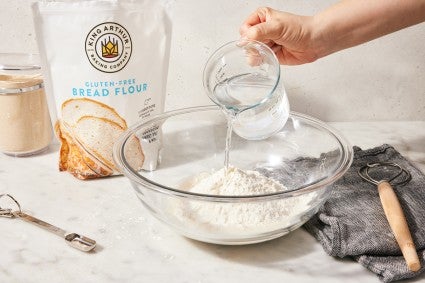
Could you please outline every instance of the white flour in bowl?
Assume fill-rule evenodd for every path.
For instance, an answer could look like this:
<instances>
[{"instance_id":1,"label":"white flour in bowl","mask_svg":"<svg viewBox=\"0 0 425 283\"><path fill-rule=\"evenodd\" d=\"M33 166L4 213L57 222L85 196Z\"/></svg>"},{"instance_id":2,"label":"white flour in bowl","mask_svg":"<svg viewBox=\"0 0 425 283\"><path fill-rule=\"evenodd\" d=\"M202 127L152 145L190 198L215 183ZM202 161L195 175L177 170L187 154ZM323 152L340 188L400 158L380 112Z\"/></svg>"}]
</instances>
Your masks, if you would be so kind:
<instances>
[{"instance_id":1,"label":"white flour in bowl","mask_svg":"<svg viewBox=\"0 0 425 283\"><path fill-rule=\"evenodd\" d=\"M192 192L215 195L221 195L219 196L228 195L238 196L247 195L255 195L271 193L288 190L287 188L278 182L268 178L255 171L244 171L232 166L227 169L223 168L212 174L202 174L199 176L197 181L190 190Z\"/></svg>"},{"instance_id":2,"label":"white flour in bowl","mask_svg":"<svg viewBox=\"0 0 425 283\"><path fill-rule=\"evenodd\" d=\"M177 217L189 224L198 226L198 228L210 231L215 230L220 233L261 233L269 232L275 229L281 229L300 222L300 218L311 206L310 202L315 198L316 193L310 193L304 195L282 199L258 201L247 200L247 202L227 202L183 201L177 210ZM184 189L196 193L215 195L226 196L258 195L278 192L287 190L287 188L278 182L263 175L255 171L244 171L234 167L230 166L227 170L224 168L211 174L203 173L197 176L190 182L184 185Z\"/></svg>"}]
</instances>

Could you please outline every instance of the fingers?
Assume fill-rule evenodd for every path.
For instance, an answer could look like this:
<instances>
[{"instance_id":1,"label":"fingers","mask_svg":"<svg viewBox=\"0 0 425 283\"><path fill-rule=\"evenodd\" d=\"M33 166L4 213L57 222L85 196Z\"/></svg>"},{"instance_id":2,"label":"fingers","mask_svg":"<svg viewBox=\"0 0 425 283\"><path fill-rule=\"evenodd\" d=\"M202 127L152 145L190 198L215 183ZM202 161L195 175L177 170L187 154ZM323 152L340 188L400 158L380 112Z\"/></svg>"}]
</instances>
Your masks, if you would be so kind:
<instances>
[{"instance_id":1,"label":"fingers","mask_svg":"<svg viewBox=\"0 0 425 283\"><path fill-rule=\"evenodd\" d=\"M277 19L279 14L276 10L266 7L261 7L251 14L247 18L240 28L240 32L241 36L249 39L263 42L267 44L274 41L280 37L281 33L282 27L280 23Z\"/></svg>"},{"instance_id":2,"label":"fingers","mask_svg":"<svg viewBox=\"0 0 425 283\"><path fill-rule=\"evenodd\" d=\"M318 57L314 50L310 49L311 43L311 39L310 35L312 30L311 17L301 16L265 7L261 7L250 14L240 27L240 33L242 37L250 40L254 40L262 42L269 46L276 55L280 64L291 65L297 65L315 61Z\"/></svg>"},{"instance_id":3,"label":"fingers","mask_svg":"<svg viewBox=\"0 0 425 283\"><path fill-rule=\"evenodd\" d=\"M246 23L243 23L240 28L239 31L239 32L241 36L241 37L245 37L246 31L252 26Z\"/></svg>"},{"instance_id":4,"label":"fingers","mask_svg":"<svg viewBox=\"0 0 425 283\"><path fill-rule=\"evenodd\" d=\"M271 22L265 22L260 24L253 26L246 31L245 36L249 39L251 39L264 42L277 40L280 36L281 32L281 27L275 23Z\"/></svg>"},{"instance_id":5,"label":"fingers","mask_svg":"<svg viewBox=\"0 0 425 283\"><path fill-rule=\"evenodd\" d=\"M253 26L266 21L268 16L273 9L266 7L259 7L261 8L257 8L256 11L255 11L248 16L244 23L249 26Z\"/></svg>"},{"instance_id":6,"label":"fingers","mask_svg":"<svg viewBox=\"0 0 425 283\"><path fill-rule=\"evenodd\" d=\"M272 10L271 8L265 7L262 7L258 8L252 13L248 16L241 26L239 31L241 36L244 37L247 30L251 28L251 27L267 21L268 16Z\"/></svg>"}]
</instances>

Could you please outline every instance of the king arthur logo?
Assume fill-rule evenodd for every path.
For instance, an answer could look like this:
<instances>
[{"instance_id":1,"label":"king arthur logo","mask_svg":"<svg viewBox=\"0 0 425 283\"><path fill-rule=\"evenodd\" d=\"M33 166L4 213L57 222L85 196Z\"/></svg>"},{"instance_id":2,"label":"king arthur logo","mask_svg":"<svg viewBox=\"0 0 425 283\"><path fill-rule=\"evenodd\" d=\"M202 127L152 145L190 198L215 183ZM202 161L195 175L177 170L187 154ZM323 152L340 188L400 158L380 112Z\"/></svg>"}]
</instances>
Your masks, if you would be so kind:
<instances>
[{"instance_id":1,"label":"king arthur logo","mask_svg":"<svg viewBox=\"0 0 425 283\"><path fill-rule=\"evenodd\" d=\"M85 50L89 61L93 67L100 71L110 73L118 72L124 68L130 59L132 51L132 43L130 35L126 29L118 23L110 22L106 22L98 25L91 29L86 38L85 43Z\"/></svg>"},{"instance_id":2,"label":"king arthur logo","mask_svg":"<svg viewBox=\"0 0 425 283\"><path fill-rule=\"evenodd\" d=\"M113 39L111 40L110 36L108 42L106 42L106 38L104 43L101 43L102 47L102 57L107 58L114 58L118 56L119 55L118 50L118 41Z\"/></svg>"}]
</instances>

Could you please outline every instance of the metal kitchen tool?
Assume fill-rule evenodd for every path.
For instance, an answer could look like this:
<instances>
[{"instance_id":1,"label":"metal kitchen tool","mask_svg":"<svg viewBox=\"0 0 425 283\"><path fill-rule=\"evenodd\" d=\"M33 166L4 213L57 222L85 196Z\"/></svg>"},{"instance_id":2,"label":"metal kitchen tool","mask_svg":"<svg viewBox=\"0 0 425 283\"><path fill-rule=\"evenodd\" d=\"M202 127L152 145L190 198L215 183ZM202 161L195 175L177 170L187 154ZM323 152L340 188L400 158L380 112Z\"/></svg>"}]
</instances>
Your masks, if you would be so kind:
<instances>
[{"instance_id":1,"label":"metal kitchen tool","mask_svg":"<svg viewBox=\"0 0 425 283\"><path fill-rule=\"evenodd\" d=\"M4 217L13 218L19 218L28 222L34 224L51 232L65 239L66 242L71 246L81 251L88 252L94 249L96 245L96 241L84 236L80 235L76 233L69 233L62 229L41 220L22 212L21 207L18 201L12 196L8 194L0 194L0 199L3 197L7 197L11 199L16 204L18 209L14 211L10 208L4 208L0 207L0 216Z\"/></svg>"},{"instance_id":2,"label":"metal kitchen tool","mask_svg":"<svg viewBox=\"0 0 425 283\"><path fill-rule=\"evenodd\" d=\"M384 162L378 162L376 163L369 163L359 169L358 173L361 178L370 183L377 185L378 190L381 202L387 219L409 269L412 271L418 271L421 266L411 234L403 211L396 195L391 185L403 185L407 183L411 180L411 176L409 172L396 163ZM381 177L382 179L378 180L372 176L378 174L385 177Z\"/></svg>"}]
</instances>

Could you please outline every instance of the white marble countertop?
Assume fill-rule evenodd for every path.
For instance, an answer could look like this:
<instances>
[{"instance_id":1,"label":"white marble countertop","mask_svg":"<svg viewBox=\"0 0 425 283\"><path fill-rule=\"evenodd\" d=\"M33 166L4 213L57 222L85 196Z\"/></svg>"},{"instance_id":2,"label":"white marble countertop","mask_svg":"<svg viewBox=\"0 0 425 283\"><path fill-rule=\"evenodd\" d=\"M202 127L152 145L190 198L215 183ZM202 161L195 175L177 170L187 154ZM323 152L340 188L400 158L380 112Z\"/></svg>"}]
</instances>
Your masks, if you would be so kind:
<instances>
[{"instance_id":1,"label":"white marble countertop","mask_svg":"<svg viewBox=\"0 0 425 283\"><path fill-rule=\"evenodd\" d=\"M53 146L49 151L37 156L22 158L15 158L0 154L0 193L9 193L19 200L25 212L70 231L83 234L96 240L99 245L93 253L84 253L70 247L59 237L17 219L0 218L0 282L193 282L357 282L380 282L376 276L355 262L333 258L327 255L313 237L301 228L283 237L264 243L245 246L223 246L201 243L182 237L151 216L140 203L126 178L119 177L90 181L79 181L69 174L57 171L58 150ZM348 138L352 145L357 145L365 149L385 143L392 145L425 173L425 121L412 122L385 122L331 123ZM425 274L418 278L409 282L425 281Z\"/></svg>"}]
</instances>

